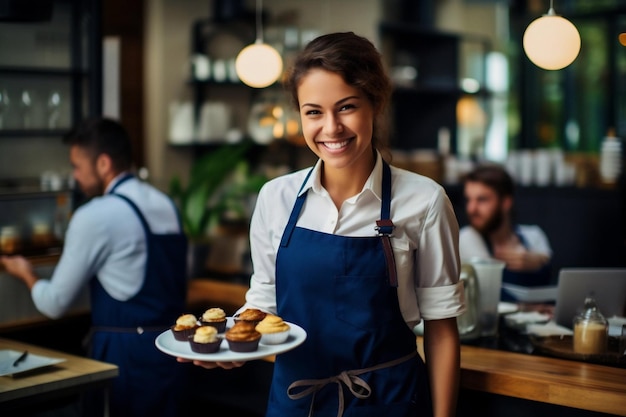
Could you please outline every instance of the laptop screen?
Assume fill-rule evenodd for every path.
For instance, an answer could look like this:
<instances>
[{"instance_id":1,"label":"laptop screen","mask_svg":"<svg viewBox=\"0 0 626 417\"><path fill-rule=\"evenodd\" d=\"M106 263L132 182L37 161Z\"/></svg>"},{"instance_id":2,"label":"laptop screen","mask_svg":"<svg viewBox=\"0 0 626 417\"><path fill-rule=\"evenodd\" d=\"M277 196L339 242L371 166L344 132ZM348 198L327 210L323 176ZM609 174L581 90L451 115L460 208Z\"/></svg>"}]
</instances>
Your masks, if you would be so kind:
<instances>
[{"instance_id":1,"label":"laptop screen","mask_svg":"<svg viewBox=\"0 0 626 417\"><path fill-rule=\"evenodd\" d=\"M564 268L559 271L556 306L555 304L554 319L556 323L568 328L573 328L573 318L583 310L585 298L589 296L595 298L598 309L607 318L614 316L623 317L626 313L626 269L604 268Z\"/></svg>"}]
</instances>

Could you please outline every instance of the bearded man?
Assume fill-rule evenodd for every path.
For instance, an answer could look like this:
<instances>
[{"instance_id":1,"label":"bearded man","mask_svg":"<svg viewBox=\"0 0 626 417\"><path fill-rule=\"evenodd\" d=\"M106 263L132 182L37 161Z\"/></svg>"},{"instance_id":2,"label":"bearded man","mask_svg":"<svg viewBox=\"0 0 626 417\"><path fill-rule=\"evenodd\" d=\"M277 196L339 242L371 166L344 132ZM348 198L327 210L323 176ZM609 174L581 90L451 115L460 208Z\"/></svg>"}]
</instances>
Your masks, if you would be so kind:
<instances>
[{"instance_id":1,"label":"bearded man","mask_svg":"<svg viewBox=\"0 0 626 417\"><path fill-rule=\"evenodd\" d=\"M459 242L461 260L468 260L475 257L482 258L496 258L506 263L502 282L524 286L541 286L550 284L550 263L552 252L547 236L538 225L523 225L514 223L513 215L515 186L512 178L502 166L490 163L478 166L464 177L464 194L469 224L460 230ZM508 299L503 291L503 299Z\"/></svg>"}]
</instances>

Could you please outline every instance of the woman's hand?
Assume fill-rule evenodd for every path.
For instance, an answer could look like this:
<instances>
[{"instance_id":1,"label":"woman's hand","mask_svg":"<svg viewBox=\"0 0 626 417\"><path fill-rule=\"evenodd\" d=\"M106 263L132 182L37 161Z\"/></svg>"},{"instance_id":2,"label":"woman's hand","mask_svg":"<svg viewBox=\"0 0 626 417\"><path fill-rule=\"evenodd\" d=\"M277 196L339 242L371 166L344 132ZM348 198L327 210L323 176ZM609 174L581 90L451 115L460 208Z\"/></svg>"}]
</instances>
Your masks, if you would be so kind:
<instances>
[{"instance_id":1,"label":"woman's hand","mask_svg":"<svg viewBox=\"0 0 626 417\"><path fill-rule=\"evenodd\" d=\"M185 363L192 362L194 365L202 367L206 369L213 369L217 368L228 369L238 368L242 366L246 363L245 361L239 362L219 362L209 361L191 360L179 357L177 357L177 361L181 363Z\"/></svg>"}]
</instances>

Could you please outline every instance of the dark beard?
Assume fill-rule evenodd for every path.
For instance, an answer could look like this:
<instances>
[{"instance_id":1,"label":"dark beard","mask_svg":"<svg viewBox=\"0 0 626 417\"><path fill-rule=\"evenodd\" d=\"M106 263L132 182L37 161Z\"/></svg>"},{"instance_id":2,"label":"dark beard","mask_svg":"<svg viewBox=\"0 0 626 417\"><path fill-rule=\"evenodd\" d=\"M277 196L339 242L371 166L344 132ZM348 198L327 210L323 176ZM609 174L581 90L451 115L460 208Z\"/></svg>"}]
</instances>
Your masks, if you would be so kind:
<instances>
[{"instance_id":1,"label":"dark beard","mask_svg":"<svg viewBox=\"0 0 626 417\"><path fill-rule=\"evenodd\" d=\"M500 228L503 223L504 216L502 211L498 210L491 218L487 220L483 227L479 228L474 226L479 233L484 236L488 236L492 233Z\"/></svg>"}]
</instances>

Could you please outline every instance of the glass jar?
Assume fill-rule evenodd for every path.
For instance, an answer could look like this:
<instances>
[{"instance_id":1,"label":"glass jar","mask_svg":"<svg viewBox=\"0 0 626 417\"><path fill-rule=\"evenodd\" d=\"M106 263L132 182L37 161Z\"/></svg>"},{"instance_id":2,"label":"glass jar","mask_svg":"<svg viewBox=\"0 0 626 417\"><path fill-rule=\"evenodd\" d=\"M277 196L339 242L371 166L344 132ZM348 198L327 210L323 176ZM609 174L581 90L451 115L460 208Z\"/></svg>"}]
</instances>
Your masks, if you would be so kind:
<instances>
[{"instance_id":1,"label":"glass jar","mask_svg":"<svg viewBox=\"0 0 626 417\"><path fill-rule=\"evenodd\" d=\"M586 354L601 354L606 352L608 340L608 322L597 307L595 299L588 296L585 300L583 312L578 315L574 318L574 334L573 347L575 353Z\"/></svg>"},{"instance_id":2,"label":"glass jar","mask_svg":"<svg viewBox=\"0 0 626 417\"><path fill-rule=\"evenodd\" d=\"M461 266L460 279L463 285L465 296L466 311L457 318L457 324L459 335L461 340L470 340L479 338L481 334L480 311L480 297L478 281L475 270L471 264L465 264Z\"/></svg>"},{"instance_id":3,"label":"glass jar","mask_svg":"<svg viewBox=\"0 0 626 417\"><path fill-rule=\"evenodd\" d=\"M14 226L5 226L0 229L0 253L7 254L13 254L19 251L21 241L18 229Z\"/></svg>"}]
</instances>

